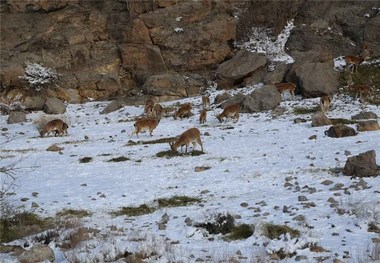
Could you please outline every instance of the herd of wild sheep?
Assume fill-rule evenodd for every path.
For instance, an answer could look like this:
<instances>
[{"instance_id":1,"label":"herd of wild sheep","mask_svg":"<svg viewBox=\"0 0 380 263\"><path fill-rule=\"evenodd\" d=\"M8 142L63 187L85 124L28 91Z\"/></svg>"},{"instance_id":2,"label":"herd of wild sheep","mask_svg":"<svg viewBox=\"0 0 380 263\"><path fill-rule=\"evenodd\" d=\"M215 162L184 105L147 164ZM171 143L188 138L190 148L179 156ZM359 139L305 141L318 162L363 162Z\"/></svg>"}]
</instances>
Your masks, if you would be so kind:
<instances>
[{"instance_id":1,"label":"herd of wild sheep","mask_svg":"<svg viewBox=\"0 0 380 263\"><path fill-rule=\"evenodd\" d=\"M145 117L137 120L134 125L134 129L131 134L130 137L134 135L138 136L142 131L148 131L151 137L153 131L158 125L162 116L164 109L159 103L155 103L152 99L148 99L145 104L144 111ZM186 153L190 144L193 144L193 151L198 143L203 151L203 144L200 137L200 131L196 128L190 128L181 134L179 138L170 143L171 150L176 151L180 147L186 146ZM56 119L47 123L40 131L40 137L54 132L54 136L58 136L67 135L68 125L60 119ZM241 108L239 104L234 104L224 108L222 113L215 116L221 123L223 120L234 119L236 123L238 121ZM358 98L369 97L373 95L373 89L368 85L355 85L351 87L352 93ZM289 95L294 98L296 86L293 82L274 84L284 100L284 93L290 94ZM345 57L346 67L351 69L352 72L357 72L357 68L365 59L361 56L355 56L349 55ZM190 103L186 103L177 109L173 115L174 119L183 118L187 118L193 115L191 111L192 107ZM202 96L202 110L199 115L199 122L202 124L206 122L207 114L207 110L210 109L210 100L209 96ZM325 95L320 98L320 108L322 113L324 113L330 109L332 99L332 95Z\"/></svg>"}]
</instances>

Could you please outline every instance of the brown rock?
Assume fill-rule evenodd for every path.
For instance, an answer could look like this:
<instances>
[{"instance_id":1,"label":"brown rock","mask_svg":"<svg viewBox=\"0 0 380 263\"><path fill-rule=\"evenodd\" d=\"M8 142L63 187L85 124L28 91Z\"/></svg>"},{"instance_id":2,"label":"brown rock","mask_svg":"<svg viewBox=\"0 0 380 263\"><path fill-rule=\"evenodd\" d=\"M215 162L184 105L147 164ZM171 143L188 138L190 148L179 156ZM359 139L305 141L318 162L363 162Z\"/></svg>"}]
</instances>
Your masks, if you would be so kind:
<instances>
[{"instance_id":1,"label":"brown rock","mask_svg":"<svg viewBox=\"0 0 380 263\"><path fill-rule=\"evenodd\" d=\"M331 127L327 130L325 131L325 135L329 136L330 137L339 138L344 137L353 136L357 135L356 131L352 128L346 125L342 124L338 124Z\"/></svg>"},{"instance_id":2,"label":"brown rock","mask_svg":"<svg viewBox=\"0 0 380 263\"><path fill-rule=\"evenodd\" d=\"M9 114L7 122L9 124L19 123L26 122L26 114L24 112L20 111L11 111Z\"/></svg>"},{"instance_id":3,"label":"brown rock","mask_svg":"<svg viewBox=\"0 0 380 263\"><path fill-rule=\"evenodd\" d=\"M380 128L379 124L377 120L365 120L367 121L362 121L358 123L357 124L357 129L359 132L370 131L380 130Z\"/></svg>"},{"instance_id":4,"label":"brown rock","mask_svg":"<svg viewBox=\"0 0 380 263\"><path fill-rule=\"evenodd\" d=\"M23 263L30 263L46 261L54 262L55 258L54 252L53 251L49 246L40 244L38 244L33 246L30 250L25 250L19 257L18 255L18 260Z\"/></svg>"},{"instance_id":5,"label":"brown rock","mask_svg":"<svg viewBox=\"0 0 380 263\"><path fill-rule=\"evenodd\" d=\"M376 176L380 174L380 167L376 165L376 154L374 150L371 150L364 153L362 153L356 156L348 157L345 166L343 170L343 174L349 176L368 177L372 176Z\"/></svg>"},{"instance_id":6,"label":"brown rock","mask_svg":"<svg viewBox=\"0 0 380 263\"><path fill-rule=\"evenodd\" d=\"M323 113L321 112L317 112L313 114L312 119L312 124L311 122L312 127L317 127L321 126L332 125L332 124L331 120Z\"/></svg>"}]
</instances>

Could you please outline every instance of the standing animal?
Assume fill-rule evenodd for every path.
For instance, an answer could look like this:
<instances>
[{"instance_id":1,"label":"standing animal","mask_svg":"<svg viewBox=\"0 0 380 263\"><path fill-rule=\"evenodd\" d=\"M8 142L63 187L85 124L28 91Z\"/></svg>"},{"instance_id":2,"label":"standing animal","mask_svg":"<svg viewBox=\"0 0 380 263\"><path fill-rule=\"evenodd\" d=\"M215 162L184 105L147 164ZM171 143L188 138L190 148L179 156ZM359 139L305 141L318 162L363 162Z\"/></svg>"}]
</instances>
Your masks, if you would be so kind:
<instances>
[{"instance_id":1,"label":"standing animal","mask_svg":"<svg viewBox=\"0 0 380 263\"><path fill-rule=\"evenodd\" d=\"M179 117L181 119L185 117L190 117L192 115L191 111L192 107L190 103L185 103L187 104L182 105L175 113L173 116L175 120Z\"/></svg>"},{"instance_id":2,"label":"standing animal","mask_svg":"<svg viewBox=\"0 0 380 263\"><path fill-rule=\"evenodd\" d=\"M210 100L209 96L202 96L202 103L203 109L206 109L210 107Z\"/></svg>"},{"instance_id":3,"label":"standing animal","mask_svg":"<svg viewBox=\"0 0 380 263\"><path fill-rule=\"evenodd\" d=\"M141 132L146 130L149 131L150 136L152 136L152 134L153 130L157 127L160 121L160 119L146 118L148 119L140 119L136 121L134 125L135 129L132 132L130 136L130 139L135 133L138 139L138 134Z\"/></svg>"},{"instance_id":4,"label":"standing animal","mask_svg":"<svg viewBox=\"0 0 380 263\"><path fill-rule=\"evenodd\" d=\"M40 132L40 136L43 137L47 134L49 134L52 132L54 132L54 136L66 135L68 134L67 132L68 126L66 123L59 119L55 119L53 120L48 122L43 128Z\"/></svg>"},{"instance_id":5,"label":"standing animal","mask_svg":"<svg viewBox=\"0 0 380 263\"><path fill-rule=\"evenodd\" d=\"M225 108L222 113L216 116L219 121L222 122L224 117L225 119L226 117L226 122L229 118L233 118L237 121L235 121L236 123L239 119L239 115L241 108L239 104L234 104Z\"/></svg>"},{"instance_id":6,"label":"standing animal","mask_svg":"<svg viewBox=\"0 0 380 263\"><path fill-rule=\"evenodd\" d=\"M204 124L206 121L207 114L207 110L205 109L203 109L200 114L199 118L199 122L202 124Z\"/></svg>"},{"instance_id":7,"label":"standing animal","mask_svg":"<svg viewBox=\"0 0 380 263\"><path fill-rule=\"evenodd\" d=\"M154 104L155 104L153 100L149 99L148 99L145 104L144 111L144 112L148 118L152 118L154 113Z\"/></svg>"},{"instance_id":8,"label":"standing animal","mask_svg":"<svg viewBox=\"0 0 380 263\"><path fill-rule=\"evenodd\" d=\"M320 106L322 113L324 113L329 110L331 106L331 102L332 100L331 96L327 95L320 97Z\"/></svg>"},{"instance_id":9,"label":"standing animal","mask_svg":"<svg viewBox=\"0 0 380 263\"><path fill-rule=\"evenodd\" d=\"M351 67L351 72L358 72L358 67L364 60L364 58L360 56L346 55L348 56L345 56L346 67L348 68Z\"/></svg>"},{"instance_id":10,"label":"standing animal","mask_svg":"<svg viewBox=\"0 0 380 263\"><path fill-rule=\"evenodd\" d=\"M182 148L184 145L186 146L185 153L187 153L188 146L189 146L191 142L193 145L193 152L195 149L197 143L201 146L202 153L203 151L203 144L200 137L200 133L199 129L195 128L191 128L182 133L178 139L170 143L169 144L171 148L173 151L177 151L177 147L181 147L181 151L182 153Z\"/></svg>"},{"instance_id":11,"label":"standing animal","mask_svg":"<svg viewBox=\"0 0 380 263\"><path fill-rule=\"evenodd\" d=\"M295 93L296 85L294 83L290 82L286 83L279 83L275 84L275 85L277 89L280 93L281 94L281 98L284 99L284 94L285 92L289 93L292 97L292 99L295 95Z\"/></svg>"},{"instance_id":12,"label":"standing animal","mask_svg":"<svg viewBox=\"0 0 380 263\"><path fill-rule=\"evenodd\" d=\"M352 94L353 93L355 96L355 98L370 97L371 97L373 93L372 92L372 88L368 85L355 85L351 87Z\"/></svg>"},{"instance_id":13,"label":"standing animal","mask_svg":"<svg viewBox=\"0 0 380 263\"><path fill-rule=\"evenodd\" d=\"M163 112L163 108L162 105L161 105L158 103L157 102L154 106L154 116L157 118L161 118Z\"/></svg>"}]
</instances>

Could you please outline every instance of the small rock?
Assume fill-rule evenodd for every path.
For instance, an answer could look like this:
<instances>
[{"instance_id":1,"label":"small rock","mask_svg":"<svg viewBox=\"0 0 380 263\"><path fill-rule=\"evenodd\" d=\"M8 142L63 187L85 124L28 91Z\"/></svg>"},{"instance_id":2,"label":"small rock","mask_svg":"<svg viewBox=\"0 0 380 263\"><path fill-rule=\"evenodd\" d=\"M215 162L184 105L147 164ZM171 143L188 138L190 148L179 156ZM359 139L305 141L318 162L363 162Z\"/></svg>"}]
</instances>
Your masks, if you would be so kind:
<instances>
[{"instance_id":1,"label":"small rock","mask_svg":"<svg viewBox=\"0 0 380 263\"><path fill-rule=\"evenodd\" d=\"M37 203L33 202L32 203L31 207L34 208L40 207L39 206Z\"/></svg>"},{"instance_id":2,"label":"small rock","mask_svg":"<svg viewBox=\"0 0 380 263\"><path fill-rule=\"evenodd\" d=\"M313 114L312 119L312 124L311 122L312 127L317 127L329 125L333 125L332 124L331 120L323 113L321 112L317 112Z\"/></svg>"},{"instance_id":3,"label":"small rock","mask_svg":"<svg viewBox=\"0 0 380 263\"><path fill-rule=\"evenodd\" d=\"M303 202L308 200L306 196L298 196L298 201Z\"/></svg>"},{"instance_id":4,"label":"small rock","mask_svg":"<svg viewBox=\"0 0 380 263\"><path fill-rule=\"evenodd\" d=\"M380 174L380 168L376 163L376 154L374 150L371 150L364 153L362 153L356 156L348 157L348 158L344 167L343 172L344 175L351 176L366 177L375 176Z\"/></svg>"},{"instance_id":5,"label":"small rock","mask_svg":"<svg viewBox=\"0 0 380 263\"><path fill-rule=\"evenodd\" d=\"M195 167L195 172L202 172L211 168L212 167L202 166L200 167Z\"/></svg>"},{"instance_id":6,"label":"small rock","mask_svg":"<svg viewBox=\"0 0 380 263\"><path fill-rule=\"evenodd\" d=\"M309 259L307 257L307 256L302 255L298 255L295 257L295 261L301 261Z\"/></svg>"},{"instance_id":7,"label":"small rock","mask_svg":"<svg viewBox=\"0 0 380 263\"><path fill-rule=\"evenodd\" d=\"M295 120L294 118L294 123L298 124L299 123L303 123L307 122L307 120L302 118L296 118Z\"/></svg>"},{"instance_id":8,"label":"small rock","mask_svg":"<svg viewBox=\"0 0 380 263\"><path fill-rule=\"evenodd\" d=\"M329 180L324 180L324 181L320 183L323 185L329 185L333 183L333 181Z\"/></svg>"},{"instance_id":9,"label":"small rock","mask_svg":"<svg viewBox=\"0 0 380 263\"><path fill-rule=\"evenodd\" d=\"M20 201L25 202L29 200L29 198L21 198Z\"/></svg>"},{"instance_id":10,"label":"small rock","mask_svg":"<svg viewBox=\"0 0 380 263\"><path fill-rule=\"evenodd\" d=\"M344 151L345 156L347 156L351 155L351 152L347 150Z\"/></svg>"},{"instance_id":11,"label":"small rock","mask_svg":"<svg viewBox=\"0 0 380 263\"><path fill-rule=\"evenodd\" d=\"M37 197L39 193L37 192L32 192L32 196L35 197Z\"/></svg>"},{"instance_id":12,"label":"small rock","mask_svg":"<svg viewBox=\"0 0 380 263\"><path fill-rule=\"evenodd\" d=\"M60 147L55 144L54 144L50 146L46 149L46 151L59 152L65 149L62 147Z\"/></svg>"},{"instance_id":13,"label":"small rock","mask_svg":"<svg viewBox=\"0 0 380 263\"><path fill-rule=\"evenodd\" d=\"M184 222L186 222L184 223L188 226L192 226L193 221L188 217L187 217Z\"/></svg>"},{"instance_id":14,"label":"small rock","mask_svg":"<svg viewBox=\"0 0 380 263\"><path fill-rule=\"evenodd\" d=\"M309 137L309 140L316 140L317 139L317 135L313 135Z\"/></svg>"},{"instance_id":15,"label":"small rock","mask_svg":"<svg viewBox=\"0 0 380 263\"><path fill-rule=\"evenodd\" d=\"M9 114L7 122L9 124L19 123L26 122L26 114L24 112L20 111L11 111Z\"/></svg>"},{"instance_id":16,"label":"small rock","mask_svg":"<svg viewBox=\"0 0 380 263\"><path fill-rule=\"evenodd\" d=\"M301 222L305 221L305 217L302 215L298 215L292 219L295 221Z\"/></svg>"},{"instance_id":17,"label":"small rock","mask_svg":"<svg viewBox=\"0 0 380 263\"><path fill-rule=\"evenodd\" d=\"M338 125L334 125L327 130L325 131L325 135L327 135L329 137L336 138L340 138L344 137L353 136L357 135L357 132L352 128L346 125L342 124L336 124Z\"/></svg>"},{"instance_id":18,"label":"small rock","mask_svg":"<svg viewBox=\"0 0 380 263\"><path fill-rule=\"evenodd\" d=\"M239 205L242 207L247 207L250 205L248 203L244 202Z\"/></svg>"},{"instance_id":19,"label":"small rock","mask_svg":"<svg viewBox=\"0 0 380 263\"><path fill-rule=\"evenodd\" d=\"M327 201L333 204L337 204L338 202L332 197L330 197Z\"/></svg>"},{"instance_id":20,"label":"small rock","mask_svg":"<svg viewBox=\"0 0 380 263\"><path fill-rule=\"evenodd\" d=\"M357 130L360 132L369 131L373 131L380 130L380 128L379 124L377 120L365 120L367 121L362 121L358 123L357 124Z\"/></svg>"}]
</instances>

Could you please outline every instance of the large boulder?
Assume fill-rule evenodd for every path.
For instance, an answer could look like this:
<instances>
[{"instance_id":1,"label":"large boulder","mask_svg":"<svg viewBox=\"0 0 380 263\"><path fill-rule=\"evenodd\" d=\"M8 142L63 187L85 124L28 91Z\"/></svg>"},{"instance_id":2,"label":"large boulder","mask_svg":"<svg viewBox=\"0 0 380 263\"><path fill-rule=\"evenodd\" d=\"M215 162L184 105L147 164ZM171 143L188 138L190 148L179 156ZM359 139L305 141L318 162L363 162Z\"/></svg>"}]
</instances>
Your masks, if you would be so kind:
<instances>
[{"instance_id":1,"label":"large boulder","mask_svg":"<svg viewBox=\"0 0 380 263\"><path fill-rule=\"evenodd\" d=\"M60 100L56 98L48 98L45 103L43 111L48 114L62 114L66 112L66 107L64 103Z\"/></svg>"},{"instance_id":2,"label":"large boulder","mask_svg":"<svg viewBox=\"0 0 380 263\"><path fill-rule=\"evenodd\" d=\"M279 105L281 101L281 96L275 87L269 85L261 88L255 89L250 95L238 94L221 104L221 107L224 108L233 104L239 104L241 107L241 112L251 113L275 109Z\"/></svg>"},{"instance_id":3,"label":"large boulder","mask_svg":"<svg viewBox=\"0 0 380 263\"><path fill-rule=\"evenodd\" d=\"M329 125L333 125L332 124L331 120L323 113L321 112L315 112L312 117L312 121L311 126L313 127L317 127Z\"/></svg>"},{"instance_id":4,"label":"large boulder","mask_svg":"<svg viewBox=\"0 0 380 263\"><path fill-rule=\"evenodd\" d=\"M7 122L8 124L21 123L26 121L26 116L25 112L19 111L11 111L9 114Z\"/></svg>"},{"instance_id":5,"label":"large boulder","mask_svg":"<svg viewBox=\"0 0 380 263\"><path fill-rule=\"evenodd\" d=\"M376 119L378 118L377 114L376 114L373 112L363 112L352 116L351 119L354 120L361 120Z\"/></svg>"},{"instance_id":6,"label":"large boulder","mask_svg":"<svg viewBox=\"0 0 380 263\"><path fill-rule=\"evenodd\" d=\"M301 88L302 95L306 97L319 97L328 94L334 94L337 90L339 84L338 79L338 74L332 67L329 63L318 63L310 62L302 65L295 70L296 77Z\"/></svg>"},{"instance_id":7,"label":"large boulder","mask_svg":"<svg viewBox=\"0 0 380 263\"><path fill-rule=\"evenodd\" d=\"M380 167L376 165L376 153L373 149L364 153L362 153L356 156L349 157L346 162L345 166L343 170L343 174L349 176L368 177L372 176L376 176L380 174Z\"/></svg>"},{"instance_id":8,"label":"large boulder","mask_svg":"<svg viewBox=\"0 0 380 263\"><path fill-rule=\"evenodd\" d=\"M357 129L359 132L370 131L380 130L380 128L379 124L377 120L364 120L366 121L362 121L358 123L357 124Z\"/></svg>"},{"instance_id":9,"label":"large boulder","mask_svg":"<svg viewBox=\"0 0 380 263\"><path fill-rule=\"evenodd\" d=\"M50 262L54 262L55 260L55 256L54 252L49 246L40 244L36 244L29 250L25 250L22 254L18 256L18 260L21 262L25 263L44 262L48 261Z\"/></svg>"},{"instance_id":10,"label":"large boulder","mask_svg":"<svg viewBox=\"0 0 380 263\"><path fill-rule=\"evenodd\" d=\"M233 58L221 64L218 68L216 72L216 80L219 88L228 89L232 88L236 85L238 85L242 83L244 79L250 77L254 72L263 68L266 66L267 60L265 56L254 53L244 50L239 50Z\"/></svg>"},{"instance_id":11,"label":"large boulder","mask_svg":"<svg viewBox=\"0 0 380 263\"><path fill-rule=\"evenodd\" d=\"M27 98L26 96L22 103L23 107L24 105L25 110L42 110L44 106L45 102L45 99L41 96L28 96Z\"/></svg>"},{"instance_id":12,"label":"large boulder","mask_svg":"<svg viewBox=\"0 0 380 263\"><path fill-rule=\"evenodd\" d=\"M346 125L342 124L337 124L332 126L327 130L325 131L325 135L329 136L327 137L339 138L344 137L353 136L357 135L357 132L352 128Z\"/></svg>"},{"instance_id":13,"label":"large boulder","mask_svg":"<svg viewBox=\"0 0 380 263\"><path fill-rule=\"evenodd\" d=\"M277 90L275 86L271 85L266 85L262 87L255 89L250 95L258 104L259 109L262 110L271 110L275 108L279 105L282 100L281 95Z\"/></svg>"}]
</instances>

